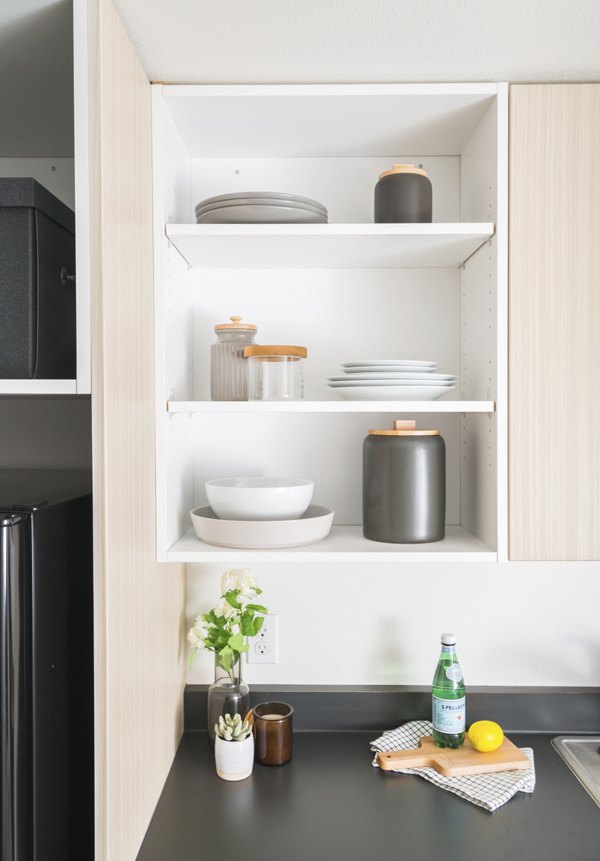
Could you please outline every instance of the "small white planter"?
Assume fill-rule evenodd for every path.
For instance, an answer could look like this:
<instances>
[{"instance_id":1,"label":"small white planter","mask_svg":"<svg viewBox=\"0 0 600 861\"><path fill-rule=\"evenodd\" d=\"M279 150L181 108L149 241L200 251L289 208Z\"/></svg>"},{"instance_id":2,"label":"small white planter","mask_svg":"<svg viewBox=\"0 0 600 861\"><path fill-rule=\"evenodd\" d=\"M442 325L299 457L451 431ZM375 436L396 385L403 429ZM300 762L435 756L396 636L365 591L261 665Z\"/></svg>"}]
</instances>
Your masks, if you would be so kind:
<instances>
[{"instance_id":1,"label":"small white planter","mask_svg":"<svg viewBox=\"0 0 600 861\"><path fill-rule=\"evenodd\" d=\"M217 736L215 740L215 757L216 769L218 776L225 780L236 781L246 778L251 775L253 769L254 755L254 739L251 733L247 738L240 742L236 741L226 741Z\"/></svg>"}]
</instances>

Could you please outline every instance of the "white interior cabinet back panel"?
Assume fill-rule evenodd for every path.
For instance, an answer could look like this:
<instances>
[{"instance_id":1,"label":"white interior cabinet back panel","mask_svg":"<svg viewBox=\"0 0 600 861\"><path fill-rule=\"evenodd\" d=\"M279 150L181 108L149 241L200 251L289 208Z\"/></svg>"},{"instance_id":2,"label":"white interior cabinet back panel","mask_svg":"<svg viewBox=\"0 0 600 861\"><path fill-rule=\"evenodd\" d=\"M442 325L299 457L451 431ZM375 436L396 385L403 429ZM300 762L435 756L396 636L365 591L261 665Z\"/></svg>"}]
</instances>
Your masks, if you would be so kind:
<instances>
[{"instance_id":1,"label":"white interior cabinet back panel","mask_svg":"<svg viewBox=\"0 0 600 861\"><path fill-rule=\"evenodd\" d=\"M361 526L362 442L370 428L390 426L394 417L416 417L420 427L440 428L447 445L447 540L413 550L432 559L494 559L504 554L498 499L505 491L504 461L505 433L499 433L498 415L505 416L506 345L501 343L506 312L506 86L482 85L249 86L231 87L176 86L154 88L155 199L157 318L158 551L159 557L199 562L220 558L291 558L296 552L229 551L204 544L190 532L189 508L205 504L204 481L212 477L247 474L289 475L315 480L315 502L335 509L334 529L328 540L302 550L303 558L390 557L411 558L410 549L365 541ZM210 348L215 339L214 326L235 314L258 326L257 342L307 345L304 401L285 404L210 402ZM438 401L355 403L341 400L327 385L327 377L339 374L341 362L377 358L414 358L438 362L438 371L457 375L457 388ZM194 206L207 197L241 191L281 191L316 198L328 208L329 225L194 225ZM400 160L424 164L433 185L433 225L373 225L373 192L379 173Z\"/></svg>"}]
</instances>

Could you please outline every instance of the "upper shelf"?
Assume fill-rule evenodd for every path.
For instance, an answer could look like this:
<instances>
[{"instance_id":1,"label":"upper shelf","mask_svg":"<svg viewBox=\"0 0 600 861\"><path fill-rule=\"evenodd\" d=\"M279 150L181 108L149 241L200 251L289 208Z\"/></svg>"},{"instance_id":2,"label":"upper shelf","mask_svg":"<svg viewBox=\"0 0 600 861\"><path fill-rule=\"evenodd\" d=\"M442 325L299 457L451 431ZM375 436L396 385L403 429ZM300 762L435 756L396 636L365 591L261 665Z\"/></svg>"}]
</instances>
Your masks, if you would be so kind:
<instances>
[{"instance_id":1,"label":"upper shelf","mask_svg":"<svg viewBox=\"0 0 600 861\"><path fill-rule=\"evenodd\" d=\"M494 234L494 223L438 223L412 224L323 224L315 225L277 224L242 224L220 225L167 224L165 230L167 237L192 267L208 269L219 268L308 268L312 269L351 268L457 268Z\"/></svg>"},{"instance_id":2,"label":"upper shelf","mask_svg":"<svg viewBox=\"0 0 600 861\"><path fill-rule=\"evenodd\" d=\"M495 404L494 400L476 401L470 400L384 401L373 400L365 401L324 400L320 401L299 400L289 401L260 401L168 401L167 406L168 413L256 413L260 414L280 412L291 413L357 412L374 413L384 412L403 413L495 413Z\"/></svg>"},{"instance_id":3,"label":"upper shelf","mask_svg":"<svg viewBox=\"0 0 600 861\"><path fill-rule=\"evenodd\" d=\"M238 158L242 150L247 157L333 157L388 156L394 153L439 155L442 140L446 154L460 155L502 86L491 83L421 84L193 85L159 85L188 155L194 157Z\"/></svg>"}]
</instances>

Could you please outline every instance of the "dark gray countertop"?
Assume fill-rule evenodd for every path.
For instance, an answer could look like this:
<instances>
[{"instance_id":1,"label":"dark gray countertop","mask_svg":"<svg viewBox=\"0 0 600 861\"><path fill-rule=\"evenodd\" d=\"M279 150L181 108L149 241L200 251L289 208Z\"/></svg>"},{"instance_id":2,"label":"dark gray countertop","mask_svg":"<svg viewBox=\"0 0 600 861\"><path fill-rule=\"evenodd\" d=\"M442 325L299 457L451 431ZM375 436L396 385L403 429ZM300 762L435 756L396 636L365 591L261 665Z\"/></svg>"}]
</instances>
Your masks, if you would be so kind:
<instances>
[{"instance_id":1,"label":"dark gray countertop","mask_svg":"<svg viewBox=\"0 0 600 861\"><path fill-rule=\"evenodd\" d=\"M534 748L537 787L532 795L521 793L492 814L430 784L417 776L384 773L372 767L369 741L378 735L371 732L295 732L293 761L279 768L255 765L252 777L237 783L224 782L215 773L213 752L203 732L186 732L138 856L138 861L279 861L367 861L371 858L402 858L411 861L522 861L600 861L600 810L551 746L551 735L509 734L513 743Z\"/></svg>"}]
</instances>

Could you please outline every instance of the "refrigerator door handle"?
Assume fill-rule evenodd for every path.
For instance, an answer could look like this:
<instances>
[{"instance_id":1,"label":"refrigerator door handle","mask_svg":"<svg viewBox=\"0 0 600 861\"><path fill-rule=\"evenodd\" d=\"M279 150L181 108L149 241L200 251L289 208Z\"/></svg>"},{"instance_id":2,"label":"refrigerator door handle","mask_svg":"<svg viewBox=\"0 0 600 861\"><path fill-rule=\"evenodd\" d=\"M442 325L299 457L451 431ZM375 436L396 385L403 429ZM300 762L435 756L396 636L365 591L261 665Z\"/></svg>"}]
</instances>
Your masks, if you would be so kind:
<instances>
[{"instance_id":1,"label":"refrigerator door handle","mask_svg":"<svg viewBox=\"0 0 600 861\"><path fill-rule=\"evenodd\" d=\"M24 666L22 621L24 536L27 516L19 514L0 513L0 713L1 741L0 760L2 789L1 800L1 858L14 861L21 858L22 810L23 777L18 767L22 757L27 720L22 712L24 703Z\"/></svg>"}]
</instances>

